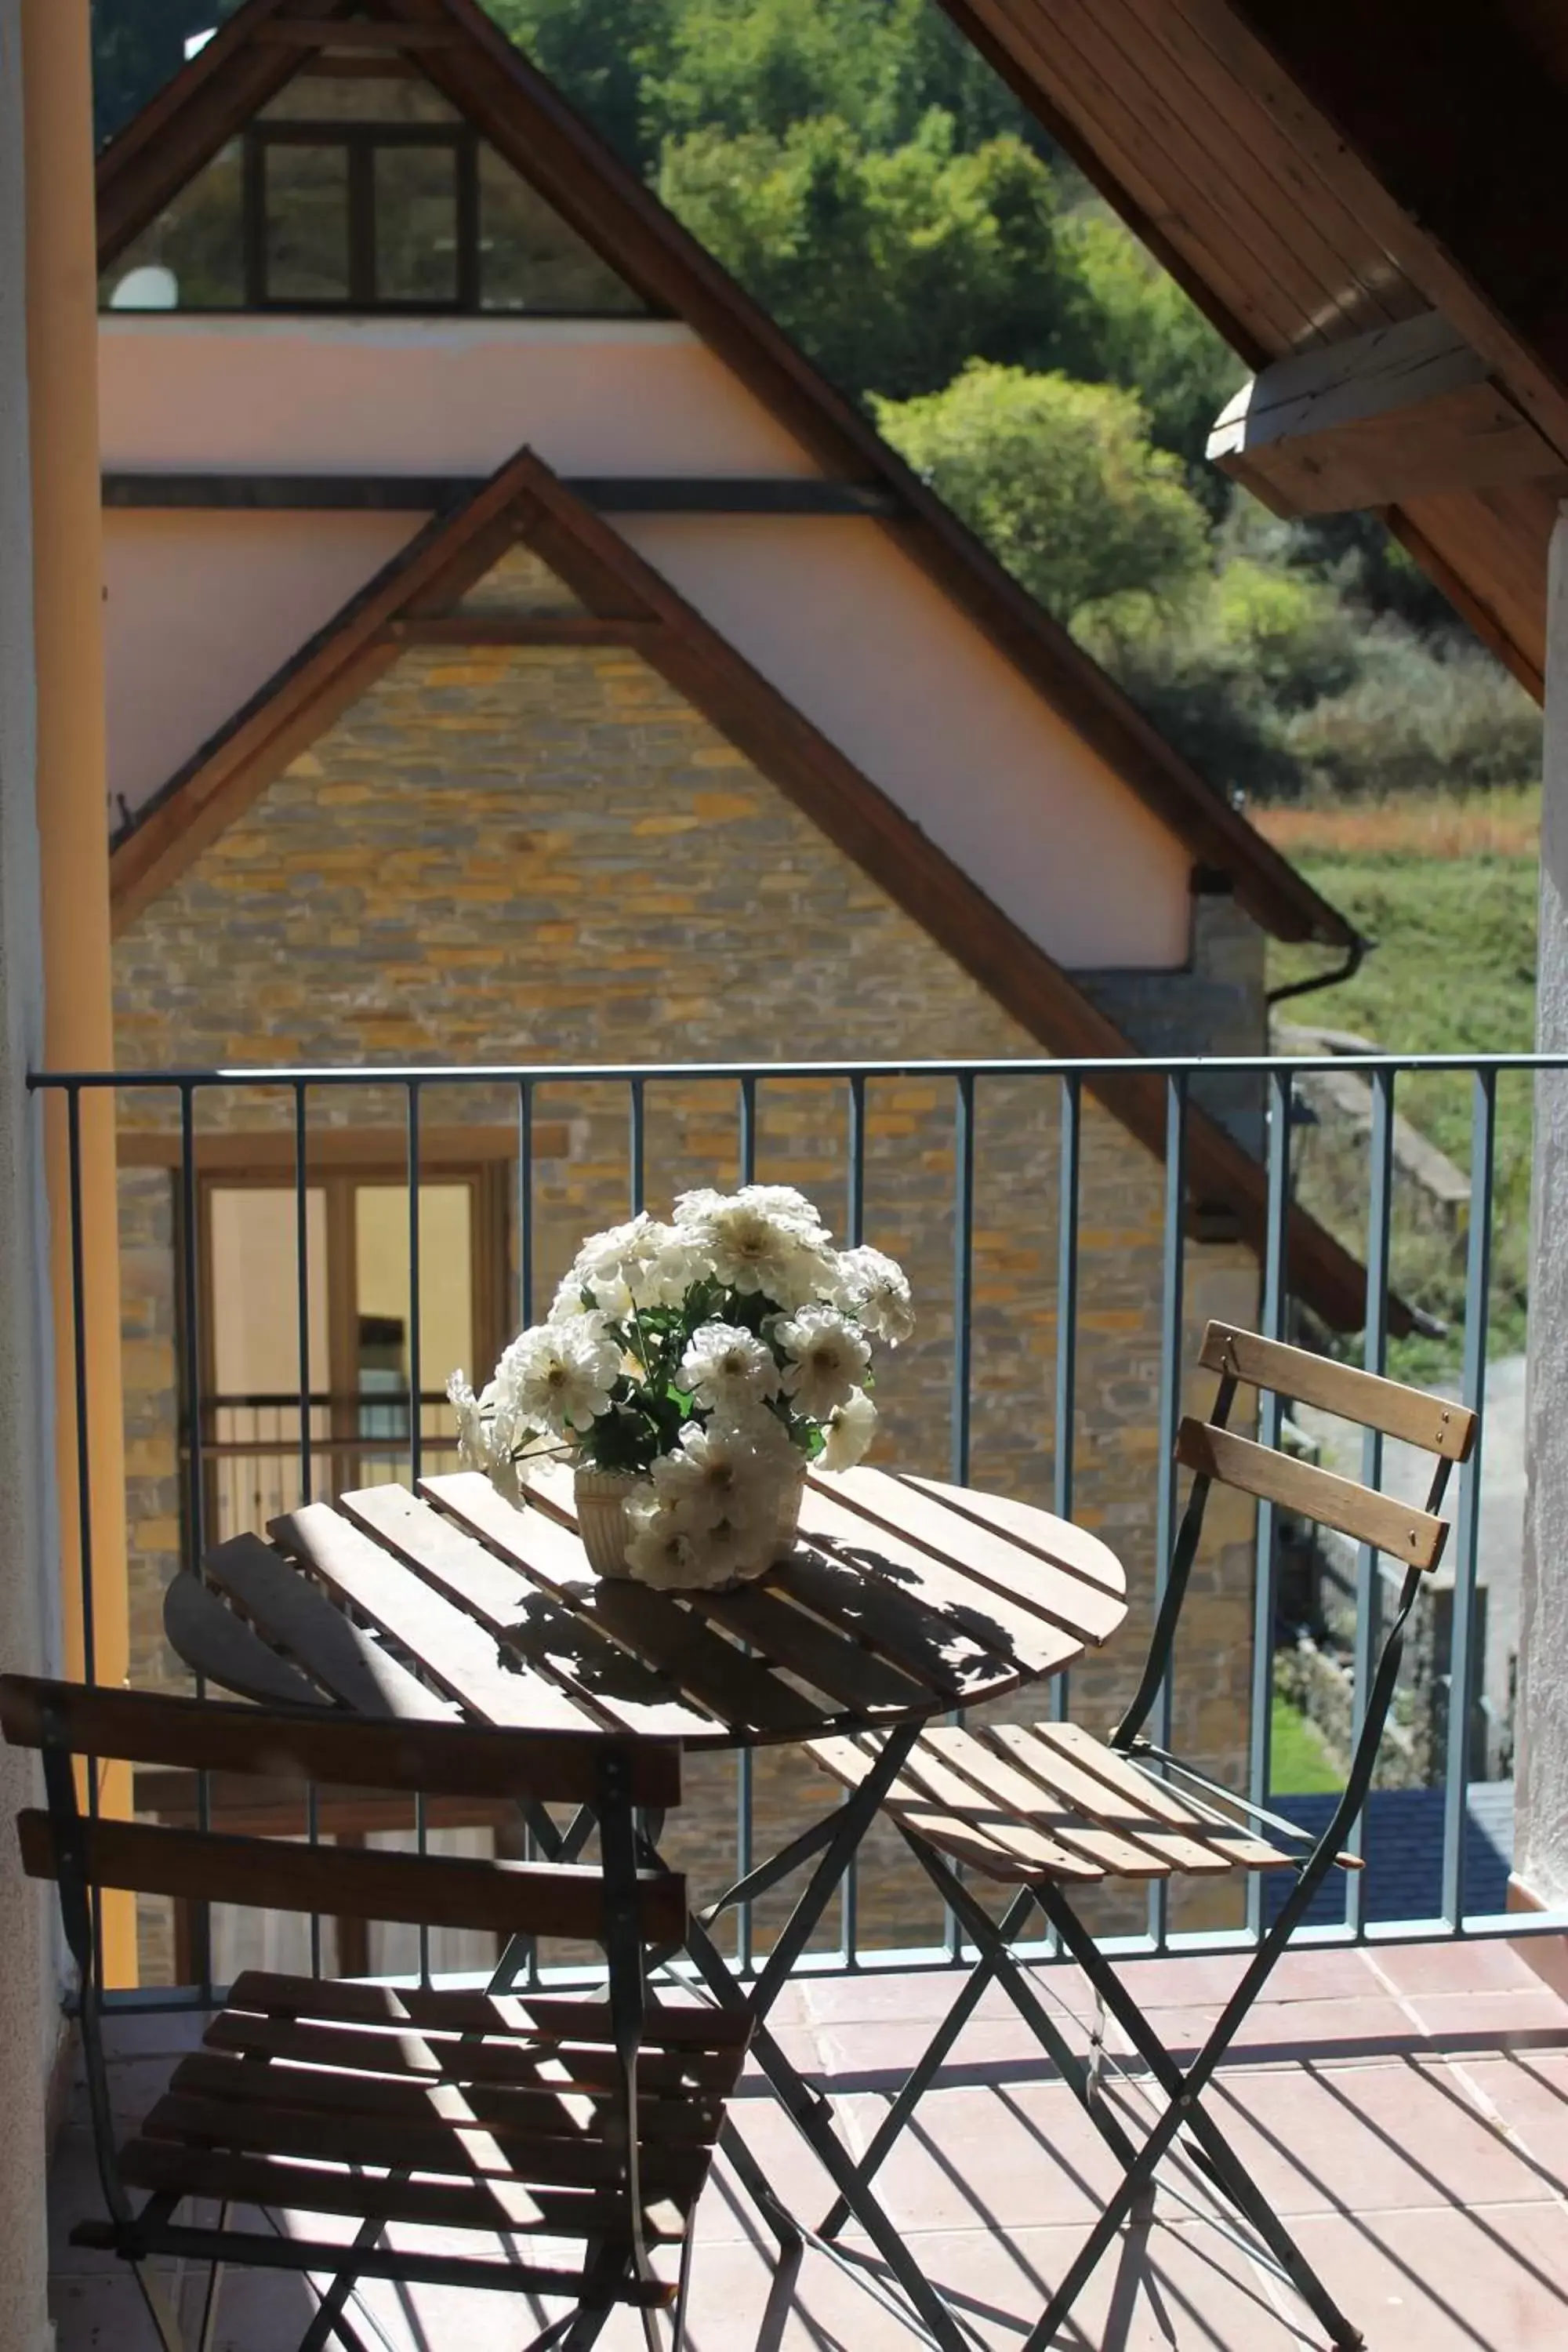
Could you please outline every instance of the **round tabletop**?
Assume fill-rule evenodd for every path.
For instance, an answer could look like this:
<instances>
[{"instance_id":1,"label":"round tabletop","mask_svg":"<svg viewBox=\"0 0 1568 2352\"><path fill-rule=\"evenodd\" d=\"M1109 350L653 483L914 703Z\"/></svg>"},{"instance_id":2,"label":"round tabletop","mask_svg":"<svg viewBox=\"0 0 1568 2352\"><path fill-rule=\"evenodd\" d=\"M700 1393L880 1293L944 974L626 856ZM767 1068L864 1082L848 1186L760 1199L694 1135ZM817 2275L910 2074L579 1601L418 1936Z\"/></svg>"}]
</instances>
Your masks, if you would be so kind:
<instances>
[{"instance_id":1,"label":"round tabletop","mask_svg":"<svg viewBox=\"0 0 1568 2352\"><path fill-rule=\"evenodd\" d=\"M204 1582L184 1573L166 1596L165 1630L184 1662L216 1684L263 1703L347 1705L365 1713L464 1720L526 1730L569 1729L674 1737L693 1748L725 1748L881 1728L994 1698L1060 1672L1115 1631L1126 1613L1125 1576L1113 1553L1094 1536L1036 1507L907 1474L864 1468L806 1481L796 1550L761 1580L728 1592L668 1592L594 1572L576 1532L569 1472L542 1473L520 1510L473 1473L371 1487L303 1507L270 1524L271 1543L245 1535L213 1549Z\"/></svg>"}]
</instances>

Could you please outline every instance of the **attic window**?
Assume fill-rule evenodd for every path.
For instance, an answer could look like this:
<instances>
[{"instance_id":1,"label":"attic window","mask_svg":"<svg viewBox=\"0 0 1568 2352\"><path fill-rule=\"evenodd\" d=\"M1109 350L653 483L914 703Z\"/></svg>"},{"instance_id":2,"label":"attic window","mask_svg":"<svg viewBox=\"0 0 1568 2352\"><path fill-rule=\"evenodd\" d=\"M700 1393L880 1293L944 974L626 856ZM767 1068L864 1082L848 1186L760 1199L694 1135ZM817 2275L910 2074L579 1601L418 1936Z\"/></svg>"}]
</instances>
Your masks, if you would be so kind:
<instances>
[{"instance_id":1,"label":"attic window","mask_svg":"<svg viewBox=\"0 0 1568 2352\"><path fill-rule=\"evenodd\" d=\"M421 76L353 78L300 73L189 183L106 273L100 290L104 307L121 310L533 314L564 316L639 315L648 307Z\"/></svg>"}]
</instances>

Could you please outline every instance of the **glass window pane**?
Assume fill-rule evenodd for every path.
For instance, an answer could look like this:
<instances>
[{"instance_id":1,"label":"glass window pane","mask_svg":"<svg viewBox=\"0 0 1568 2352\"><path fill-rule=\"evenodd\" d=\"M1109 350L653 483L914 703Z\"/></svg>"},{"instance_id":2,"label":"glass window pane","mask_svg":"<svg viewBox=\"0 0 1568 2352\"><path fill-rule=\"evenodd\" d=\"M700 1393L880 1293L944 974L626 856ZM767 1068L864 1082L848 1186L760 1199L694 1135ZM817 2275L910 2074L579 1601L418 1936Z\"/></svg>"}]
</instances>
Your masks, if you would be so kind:
<instances>
[{"instance_id":1,"label":"glass window pane","mask_svg":"<svg viewBox=\"0 0 1568 2352\"><path fill-rule=\"evenodd\" d=\"M103 274L100 287L100 304L110 309L134 310L238 309L245 301L242 223L243 172L241 143L236 140L224 147Z\"/></svg>"},{"instance_id":2,"label":"glass window pane","mask_svg":"<svg viewBox=\"0 0 1568 2352\"><path fill-rule=\"evenodd\" d=\"M220 1396L297 1396L299 1381L296 1197L292 1187L215 1186L209 1195L210 1264L209 1279L215 1381ZM329 1377L325 1195L313 1187L307 1195L307 1229L310 1385L324 1391Z\"/></svg>"},{"instance_id":3,"label":"glass window pane","mask_svg":"<svg viewBox=\"0 0 1568 2352\"><path fill-rule=\"evenodd\" d=\"M639 314L647 306L494 150L481 145L479 159L480 304L486 310L553 312L567 315Z\"/></svg>"},{"instance_id":4,"label":"glass window pane","mask_svg":"<svg viewBox=\"0 0 1568 2352\"><path fill-rule=\"evenodd\" d=\"M301 71L259 111L261 119L268 121L307 121L415 122L458 121L458 112L420 72L383 71L342 74Z\"/></svg>"},{"instance_id":5,"label":"glass window pane","mask_svg":"<svg viewBox=\"0 0 1568 2352\"><path fill-rule=\"evenodd\" d=\"M355 1188L357 1386L361 1396L406 1395L410 1300L408 1255L408 1195L401 1185L365 1183ZM474 1377L490 1368L475 1366L472 1276L473 1199L469 1184L426 1182L420 1192L421 1307L421 1389L440 1393L455 1368L463 1367ZM363 1431L365 1434L394 1434L391 1425ZM386 1408L363 1408L384 1418ZM406 1426L400 1412L396 1428Z\"/></svg>"},{"instance_id":6,"label":"glass window pane","mask_svg":"<svg viewBox=\"0 0 1568 2352\"><path fill-rule=\"evenodd\" d=\"M457 299L458 286L457 222L457 150L447 146L377 146L373 152L377 299L384 301L426 301L448 305Z\"/></svg>"},{"instance_id":7,"label":"glass window pane","mask_svg":"<svg viewBox=\"0 0 1568 2352\"><path fill-rule=\"evenodd\" d=\"M345 302L350 291L348 187L348 152L342 145L268 145L265 151L267 293L272 302Z\"/></svg>"}]
</instances>

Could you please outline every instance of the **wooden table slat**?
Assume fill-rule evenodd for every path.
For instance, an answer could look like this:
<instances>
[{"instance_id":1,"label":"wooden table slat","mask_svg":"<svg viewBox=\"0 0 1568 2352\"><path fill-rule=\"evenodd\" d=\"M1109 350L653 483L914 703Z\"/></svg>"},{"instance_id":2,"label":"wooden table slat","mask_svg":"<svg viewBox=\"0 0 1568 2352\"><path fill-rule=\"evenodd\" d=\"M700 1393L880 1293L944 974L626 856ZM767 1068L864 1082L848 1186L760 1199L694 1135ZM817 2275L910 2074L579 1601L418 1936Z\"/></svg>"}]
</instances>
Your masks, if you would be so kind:
<instances>
[{"instance_id":1,"label":"wooden table slat","mask_svg":"<svg viewBox=\"0 0 1568 2352\"><path fill-rule=\"evenodd\" d=\"M168 1640L184 1663L227 1690L263 1705L331 1706L331 1701L320 1687L277 1654L248 1624L189 1570L182 1570L165 1590L163 1621Z\"/></svg>"},{"instance_id":2,"label":"wooden table slat","mask_svg":"<svg viewBox=\"0 0 1568 2352\"><path fill-rule=\"evenodd\" d=\"M758 1731L775 1736L822 1727L822 1708L711 1630L702 1618L668 1595L633 1581L596 1577L573 1528L541 1507L517 1511L478 1473L456 1473L421 1481L421 1491L580 1612L721 1718L710 1737L727 1744Z\"/></svg>"},{"instance_id":3,"label":"wooden table slat","mask_svg":"<svg viewBox=\"0 0 1568 2352\"><path fill-rule=\"evenodd\" d=\"M236 1601L261 1634L285 1647L337 1698L361 1714L425 1720L453 1719L453 1708L387 1654L257 1536L247 1533L212 1549L204 1562L209 1577Z\"/></svg>"},{"instance_id":4,"label":"wooden table slat","mask_svg":"<svg viewBox=\"0 0 1568 2352\"><path fill-rule=\"evenodd\" d=\"M787 1574L791 1595L829 1622L861 1636L906 1675L950 1704L980 1698L995 1689L1003 1674L997 1656L937 1609L888 1579L866 1574L859 1567L818 1546L803 1542L790 1559Z\"/></svg>"},{"instance_id":5,"label":"wooden table slat","mask_svg":"<svg viewBox=\"0 0 1568 2352\"><path fill-rule=\"evenodd\" d=\"M501 1664L493 1636L328 1506L315 1503L270 1523L278 1541L382 1631L410 1652L459 1704L484 1721L511 1728L595 1730L590 1716L542 1677Z\"/></svg>"},{"instance_id":6,"label":"wooden table slat","mask_svg":"<svg viewBox=\"0 0 1568 2352\"><path fill-rule=\"evenodd\" d=\"M998 1529L951 1507L940 1494L914 1487L887 1472L861 1467L826 1480L813 1479L811 1492L830 1491L840 1503L892 1533L956 1567L1023 1609L1038 1613L1082 1643L1099 1644L1122 1622L1125 1613L1124 1599L1050 1559L1039 1549L1025 1549ZM1098 1540L1079 1536L1085 1545Z\"/></svg>"},{"instance_id":7,"label":"wooden table slat","mask_svg":"<svg viewBox=\"0 0 1568 2352\"><path fill-rule=\"evenodd\" d=\"M713 1717L685 1704L658 1675L540 1587L426 1501L399 1486L384 1486L343 1494L337 1507L375 1540L393 1549L405 1561L481 1622L526 1666L541 1668L611 1727L647 1735L680 1737L712 1731Z\"/></svg>"},{"instance_id":8,"label":"wooden table slat","mask_svg":"<svg viewBox=\"0 0 1568 2352\"><path fill-rule=\"evenodd\" d=\"M700 1613L746 1641L773 1664L807 1682L840 1704L869 1718L891 1711L903 1714L924 1702L921 1686L838 1625L825 1623L795 1608L761 1581L732 1592L700 1595ZM793 1567L780 1580L793 1591Z\"/></svg>"},{"instance_id":9,"label":"wooden table slat","mask_svg":"<svg viewBox=\"0 0 1568 2352\"><path fill-rule=\"evenodd\" d=\"M904 1471L890 1474L902 1487L936 1500L963 1518L975 1521L1005 1537L1009 1542L1121 1602L1125 1601L1126 1578L1122 1564L1103 1540L1089 1530L1016 1498L959 1486Z\"/></svg>"},{"instance_id":10,"label":"wooden table slat","mask_svg":"<svg viewBox=\"0 0 1568 2352\"><path fill-rule=\"evenodd\" d=\"M1085 1643L1059 1625L968 1573L963 1565L941 1558L850 1507L847 1499L811 1482L803 1503L800 1529L808 1539L851 1559L858 1569L918 1593L948 1626L961 1626L998 1659L993 1691L1001 1692L1031 1676L1053 1673L1080 1655Z\"/></svg>"}]
</instances>

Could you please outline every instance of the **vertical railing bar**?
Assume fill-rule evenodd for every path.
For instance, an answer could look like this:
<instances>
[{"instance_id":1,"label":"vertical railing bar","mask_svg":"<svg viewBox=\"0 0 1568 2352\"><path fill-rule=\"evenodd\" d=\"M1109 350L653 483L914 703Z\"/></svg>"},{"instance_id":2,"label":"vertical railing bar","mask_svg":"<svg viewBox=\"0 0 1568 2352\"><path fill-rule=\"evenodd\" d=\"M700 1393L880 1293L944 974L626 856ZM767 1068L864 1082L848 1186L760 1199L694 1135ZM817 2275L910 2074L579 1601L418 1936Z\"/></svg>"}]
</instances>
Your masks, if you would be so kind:
<instances>
[{"instance_id":1,"label":"vertical railing bar","mask_svg":"<svg viewBox=\"0 0 1568 2352\"><path fill-rule=\"evenodd\" d=\"M1386 1371L1393 1177L1394 1074L1380 1068L1368 1076L1373 1097L1370 1143L1365 1320L1363 1356L1364 1369L1381 1375ZM1357 1548L1351 1738L1352 1746L1361 1730L1380 1643L1382 1609L1380 1553L1364 1543ZM1352 1871L1344 1874L1346 1924L1358 1938L1365 1935L1366 1873ZM1384 1433L1369 1427L1363 1431L1361 1483L1375 1489L1381 1488L1384 1461ZM1365 1809L1346 1837L1349 1852L1364 1853Z\"/></svg>"},{"instance_id":2,"label":"vertical railing bar","mask_svg":"<svg viewBox=\"0 0 1568 2352\"><path fill-rule=\"evenodd\" d=\"M518 1223L518 1314L520 1328L526 1328L533 1320L534 1245L532 1188L533 1106L531 1081L519 1080L517 1208Z\"/></svg>"},{"instance_id":3,"label":"vertical railing bar","mask_svg":"<svg viewBox=\"0 0 1568 2352\"><path fill-rule=\"evenodd\" d=\"M746 1877L754 1864L754 1767L752 1748L742 1746L736 1753L736 1877ZM749 1072L739 1080L737 1153L740 1184L744 1187L756 1181L757 1134L757 1078ZM754 1964L753 1911L749 1899L736 1907L736 1963L742 1972L749 1972Z\"/></svg>"},{"instance_id":4,"label":"vertical railing bar","mask_svg":"<svg viewBox=\"0 0 1568 2352\"><path fill-rule=\"evenodd\" d=\"M1470 1705L1489 1333L1490 1265L1495 1181L1495 1070L1477 1067L1473 1076L1470 1190L1466 1283L1463 1402L1479 1419L1471 1456L1460 1468L1452 1588L1442 1872L1442 1916L1454 1933L1463 1933L1465 1905L1465 1849L1470 1765Z\"/></svg>"},{"instance_id":5,"label":"vertical railing bar","mask_svg":"<svg viewBox=\"0 0 1568 2352\"><path fill-rule=\"evenodd\" d=\"M950 1423L950 1475L954 1486L966 1485L970 1469L971 1414L973 1199L975 1081L972 1073L956 1078L954 1107L953 1328L953 1352Z\"/></svg>"},{"instance_id":6,"label":"vertical railing bar","mask_svg":"<svg viewBox=\"0 0 1568 2352\"><path fill-rule=\"evenodd\" d=\"M863 1073L853 1073L847 1083L846 1243L850 1248L858 1247L864 1242L867 1082ZM841 1951L846 1969L854 1969L858 1964L858 1856L852 1855L845 1874L840 1903Z\"/></svg>"},{"instance_id":7,"label":"vertical railing bar","mask_svg":"<svg viewBox=\"0 0 1568 2352\"><path fill-rule=\"evenodd\" d=\"M297 1353L300 1396L300 1482L301 1505L309 1505L312 1499L313 1477L311 1415L310 1310L309 1254L307 1085L300 1079L293 1087L294 1123ZM321 1915L313 1911L308 1916L311 1978L318 1980L322 1974ZM314 1781L306 1784L307 1841L313 1849L320 1843L319 1791Z\"/></svg>"},{"instance_id":8,"label":"vertical railing bar","mask_svg":"<svg viewBox=\"0 0 1568 2352\"><path fill-rule=\"evenodd\" d=\"M423 1438L421 1198L421 1084L416 1078L406 1083L406 1140L407 1144L409 1328L408 1334L409 1453L412 1483L416 1486L422 1475ZM427 1811L424 1791L416 1792L415 1804L416 1849L421 1857L427 1852ZM421 1921L418 1929L419 1976L423 1986L430 1983L430 1941L428 1926Z\"/></svg>"},{"instance_id":9,"label":"vertical railing bar","mask_svg":"<svg viewBox=\"0 0 1568 2352\"><path fill-rule=\"evenodd\" d=\"M1184 1071L1167 1074L1166 1091L1160 1385L1158 1417L1159 1472L1154 1565L1154 1609L1156 1616L1164 1599L1176 1522L1177 1472L1175 1444L1182 1407L1184 1293L1186 1121L1188 1081ZM1150 1934L1159 1950L1165 1949L1169 1929L1168 1882L1163 1878L1151 1882L1148 1899ZM1154 1702L1153 1738L1163 1748L1172 1744L1173 1656Z\"/></svg>"},{"instance_id":10,"label":"vertical railing bar","mask_svg":"<svg viewBox=\"0 0 1568 2352\"><path fill-rule=\"evenodd\" d=\"M187 1505L192 1570L205 1581L205 1510L200 1335L199 1230L194 1118L195 1090L191 1080L180 1081L182 1261L183 1303L182 1328L187 1407ZM192 1932L198 1959L202 2006L212 2005L211 1907L204 1902L192 1906ZM210 1827L210 1783L205 1768L197 1775L197 1822L203 1832ZM195 1675L195 1696L205 1697L205 1676Z\"/></svg>"},{"instance_id":11,"label":"vertical railing bar","mask_svg":"<svg viewBox=\"0 0 1568 2352\"><path fill-rule=\"evenodd\" d=\"M1067 1073L1060 1078L1057 1294L1057 1339L1055 1367L1055 1424L1053 1455L1053 1509L1058 1517L1070 1521L1075 1501L1076 1402L1079 1251L1081 1087L1078 1073ZM1065 1671L1051 1681L1049 1702L1052 1719L1065 1720L1069 1706L1069 1676Z\"/></svg>"},{"instance_id":12,"label":"vertical railing bar","mask_svg":"<svg viewBox=\"0 0 1568 2352\"><path fill-rule=\"evenodd\" d=\"M950 1431L950 1478L956 1486L967 1485L971 1462L972 1405L973 1198L975 1130L975 1082L973 1073L963 1073L954 1081L954 1155L952 1361ZM956 1913L944 1906L944 1939L951 1960L957 1965L963 1959L963 1932Z\"/></svg>"},{"instance_id":13,"label":"vertical railing bar","mask_svg":"<svg viewBox=\"0 0 1568 2352\"><path fill-rule=\"evenodd\" d=\"M77 1505L79 1592L81 1612L83 1677L89 1685L97 1682L91 1463L87 1349L87 1320L80 1129L80 1087L68 1084L66 1094L68 1141L68 1210L69 1225ZM97 1981L101 1985L103 1975L102 1906L100 1890L95 1886L90 1891L93 1965ZM99 1759L86 1758L86 1783L89 1815L96 1821L101 1802Z\"/></svg>"},{"instance_id":14,"label":"vertical railing bar","mask_svg":"<svg viewBox=\"0 0 1568 2352\"><path fill-rule=\"evenodd\" d=\"M646 1204L646 1114L645 1080L634 1076L629 1082L628 1171L630 1213L634 1218L642 1213Z\"/></svg>"},{"instance_id":15,"label":"vertical railing bar","mask_svg":"<svg viewBox=\"0 0 1568 2352\"><path fill-rule=\"evenodd\" d=\"M1294 1071L1288 1066L1271 1067L1268 1076L1268 1171L1261 1321L1264 1337L1284 1339L1287 1328L1290 1132ZM1262 1500L1258 1505L1248 1755L1248 1793L1253 1803L1267 1804L1270 1774L1273 1643L1276 1592L1275 1506ZM1283 1416L1282 1400L1271 1390L1260 1395L1259 1439L1272 1449L1279 1446ZM1262 1873L1247 1874L1247 1922L1255 1937L1262 1931Z\"/></svg>"}]
</instances>

